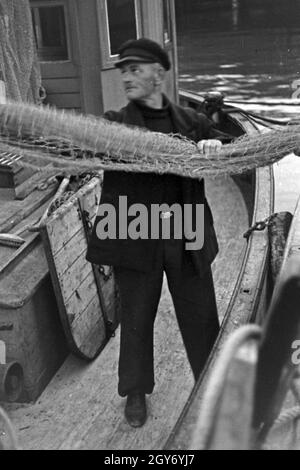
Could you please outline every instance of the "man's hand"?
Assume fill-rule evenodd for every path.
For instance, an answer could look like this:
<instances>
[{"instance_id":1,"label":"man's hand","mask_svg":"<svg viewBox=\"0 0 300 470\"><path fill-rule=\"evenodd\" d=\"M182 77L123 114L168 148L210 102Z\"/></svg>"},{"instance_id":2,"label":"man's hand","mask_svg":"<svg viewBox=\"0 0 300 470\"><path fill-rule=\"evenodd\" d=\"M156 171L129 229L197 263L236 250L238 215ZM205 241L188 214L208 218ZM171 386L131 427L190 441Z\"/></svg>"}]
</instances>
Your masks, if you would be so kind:
<instances>
[{"instance_id":1,"label":"man's hand","mask_svg":"<svg viewBox=\"0 0 300 470\"><path fill-rule=\"evenodd\" d=\"M223 145L221 141L213 139L209 139L211 140L202 140L197 143L198 148L200 152L201 153L206 154L218 152L222 147L222 145Z\"/></svg>"}]
</instances>

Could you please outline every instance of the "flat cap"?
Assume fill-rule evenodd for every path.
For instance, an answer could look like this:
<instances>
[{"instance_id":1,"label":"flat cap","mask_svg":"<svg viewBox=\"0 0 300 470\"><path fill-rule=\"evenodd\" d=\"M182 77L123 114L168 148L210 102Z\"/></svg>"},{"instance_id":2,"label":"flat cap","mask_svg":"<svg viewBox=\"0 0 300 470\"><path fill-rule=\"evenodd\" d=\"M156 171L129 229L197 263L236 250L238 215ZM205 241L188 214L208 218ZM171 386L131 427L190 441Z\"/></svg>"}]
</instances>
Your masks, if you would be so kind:
<instances>
[{"instance_id":1,"label":"flat cap","mask_svg":"<svg viewBox=\"0 0 300 470\"><path fill-rule=\"evenodd\" d=\"M171 64L167 53L158 43L147 38L139 38L141 39L127 41L120 47L119 51L119 60L114 64L117 68L121 67L125 63L130 61L148 63L159 63L167 70L171 69Z\"/></svg>"}]
</instances>

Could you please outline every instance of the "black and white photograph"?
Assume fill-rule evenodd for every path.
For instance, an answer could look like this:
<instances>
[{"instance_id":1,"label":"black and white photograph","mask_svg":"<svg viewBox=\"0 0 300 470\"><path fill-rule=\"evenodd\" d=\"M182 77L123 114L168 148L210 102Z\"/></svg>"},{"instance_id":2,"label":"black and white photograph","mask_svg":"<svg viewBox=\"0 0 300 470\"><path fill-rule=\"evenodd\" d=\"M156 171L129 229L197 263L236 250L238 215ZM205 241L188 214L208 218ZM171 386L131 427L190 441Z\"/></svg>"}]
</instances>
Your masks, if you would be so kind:
<instances>
[{"instance_id":1,"label":"black and white photograph","mask_svg":"<svg viewBox=\"0 0 300 470\"><path fill-rule=\"evenodd\" d=\"M99 464L133 468L143 465L199 466L202 450L300 450L300 0L0 0L0 450L101 450Z\"/></svg>"}]
</instances>

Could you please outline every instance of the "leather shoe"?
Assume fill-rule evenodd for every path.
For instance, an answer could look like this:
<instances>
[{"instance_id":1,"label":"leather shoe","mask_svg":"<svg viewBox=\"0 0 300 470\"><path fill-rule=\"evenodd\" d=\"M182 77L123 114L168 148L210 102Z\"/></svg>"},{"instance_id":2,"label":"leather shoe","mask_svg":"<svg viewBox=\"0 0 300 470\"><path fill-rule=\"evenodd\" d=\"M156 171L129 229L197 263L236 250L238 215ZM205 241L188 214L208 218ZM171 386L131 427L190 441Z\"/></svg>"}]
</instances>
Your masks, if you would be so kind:
<instances>
[{"instance_id":1,"label":"leather shoe","mask_svg":"<svg viewBox=\"0 0 300 470\"><path fill-rule=\"evenodd\" d=\"M128 395L126 404L125 409L125 416L130 426L135 427L139 427L143 426L147 418L147 413L145 393L138 391L133 391Z\"/></svg>"}]
</instances>

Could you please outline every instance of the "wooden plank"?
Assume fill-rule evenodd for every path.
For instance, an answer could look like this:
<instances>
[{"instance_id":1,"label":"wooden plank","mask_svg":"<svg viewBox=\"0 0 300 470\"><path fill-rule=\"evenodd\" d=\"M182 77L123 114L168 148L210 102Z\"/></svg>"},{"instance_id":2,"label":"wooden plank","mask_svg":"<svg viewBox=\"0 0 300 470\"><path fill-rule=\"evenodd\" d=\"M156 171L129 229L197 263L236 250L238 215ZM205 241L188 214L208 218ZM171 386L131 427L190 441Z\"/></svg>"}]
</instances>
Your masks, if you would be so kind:
<instances>
[{"instance_id":1,"label":"wooden plank","mask_svg":"<svg viewBox=\"0 0 300 470\"><path fill-rule=\"evenodd\" d=\"M100 310L99 299L97 295L90 304L86 308L79 317L77 317L75 322L72 323L71 327L74 337L74 339L78 347L82 351L88 356L94 356L97 351L99 342L104 344L105 340L105 328L103 316L99 317L99 308ZM93 328L90 327L93 325Z\"/></svg>"},{"instance_id":2,"label":"wooden plank","mask_svg":"<svg viewBox=\"0 0 300 470\"><path fill-rule=\"evenodd\" d=\"M10 231L19 223L26 218L54 195L56 191L57 185L51 185L46 189L42 191L36 190L30 194L27 198L22 201L13 201L5 204L5 210L1 210L0 215L0 232L6 233ZM1 201L0 203L0 210L1 208Z\"/></svg>"},{"instance_id":3,"label":"wooden plank","mask_svg":"<svg viewBox=\"0 0 300 470\"><path fill-rule=\"evenodd\" d=\"M72 93L54 94L55 93L47 95L47 102L50 104L54 104L58 107L67 109L72 108L81 108L81 97L79 93Z\"/></svg>"},{"instance_id":4,"label":"wooden plank","mask_svg":"<svg viewBox=\"0 0 300 470\"><path fill-rule=\"evenodd\" d=\"M82 225L80 221L79 209L77 199L83 193L80 190L76 195L69 200L50 217L47 222L47 230L49 234L49 239L53 255L56 255L69 241L78 231ZM84 195L85 199L85 208L89 213L92 221L96 214L101 192L100 187L100 180L96 177L92 182L87 185Z\"/></svg>"},{"instance_id":5,"label":"wooden plank","mask_svg":"<svg viewBox=\"0 0 300 470\"><path fill-rule=\"evenodd\" d=\"M47 91L47 96L54 94L71 93L79 93L80 91L80 85L78 77L69 77L65 78L52 78L46 79L42 82Z\"/></svg>"},{"instance_id":6,"label":"wooden plank","mask_svg":"<svg viewBox=\"0 0 300 470\"><path fill-rule=\"evenodd\" d=\"M68 77L69 78L78 78L78 71L76 66L71 62L63 61L65 62L40 62L41 69L42 75L43 80L46 80L50 78L59 78L59 79Z\"/></svg>"},{"instance_id":7,"label":"wooden plank","mask_svg":"<svg viewBox=\"0 0 300 470\"><path fill-rule=\"evenodd\" d=\"M95 310L100 306L99 299L97 292L90 301L86 303L86 304L85 308L80 311L77 315L72 314L72 304L70 304L70 308L68 309L70 317L70 322L71 326L74 331L75 334L77 334L75 330L79 330L79 338L82 331L82 329L78 327L82 325L84 325L83 326L87 324L85 317L86 317L86 312L88 311L91 316L95 314ZM103 316L101 316L97 315L97 320L93 323L96 323L98 319L103 319Z\"/></svg>"},{"instance_id":8,"label":"wooden plank","mask_svg":"<svg viewBox=\"0 0 300 470\"><path fill-rule=\"evenodd\" d=\"M86 262L84 263L89 267L85 271L82 277L78 275L76 280L73 285L71 281L68 281L68 284L73 287L67 290L65 288L66 282L62 288L62 293L64 300L66 308L67 313L74 315L80 315L81 313L94 297L97 293L97 288L95 283L94 276L90 263ZM66 277L70 277L67 274ZM88 273L86 276L86 272Z\"/></svg>"},{"instance_id":9,"label":"wooden plank","mask_svg":"<svg viewBox=\"0 0 300 470\"><path fill-rule=\"evenodd\" d=\"M57 170L53 169L54 168L50 169L50 164L47 169L47 167L46 166L43 170L33 174L33 175L21 184L15 189L16 197L19 201L24 199L36 189L41 182L41 180L48 180L51 176L55 176L57 174ZM50 186L54 184L57 188L58 184L52 183L48 186Z\"/></svg>"},{"instance_id":10,"label":"wooden plank","mask_svg":"<svg viewBox=\"0 0 300 470\"><path fill-rule=\"evenodd\" d=\"M47 231L49 235L49 239L53 256L54 256L60 251L62 247L68 244L69 238L75 235L81 225L79 215L77 209L77 202L73 200L74 201L69 201L65 204L63 209L68 208L68 211L60 212L59 209L56 212L53 219L50 219L47 223Z\"/></svg>"},{"instance_id":11,"label":"wooden plank","mask_svg":"<svg viewBox=\"0 0 300 470\"><path fill-rule=\"evenodd\" d=\"M17 248L11 254L11 255L8 260L7 260L3 263L2 259L1 258L0 265L0 275L4 273L20 262L20 260L30 253L36 245L37 244L39 235L35 233L29 236L24 243Z\"/></svg>"},{"instance_id":12,"label":"wooden plank","mask_svg":"<svg viewBox=\"0 0 300 470\"><path fill-rule=\"evenodd\" d=\"M86 261L84 252L72 265L62 276L58 276L58 279L62 295L65 302L67 302L71 295L79 289L82 284L89 276L93 276L93 272L92 265Z\"/></svg>"},{"instance_id":13,"label":"wooden plank","mask_svg":"<svg viewBox=\"0 0 300 470\"><path fill-rule=\"evenodd\" d=\"M68 303L72 301L68 296L70 292L78 292L73 296L75 304L81 305L78 299L81 290L85 288L88 279L92 278L92 268L90 264L86 262L85 257L87 247L86 238L82 227L74 236L54 257L57 274L60 281L62 293L64 301ZM117 306L114 279L113 275L107 280L100 273L101 284L104 302L108 317L114 322L115 320L115 313ZM84 292L84 296L90 295L89 291ZM83 282L84 287L81 286Z\"/></svg>"},{"instance_id":14,"label":"wooden plank","mask_svg":"<svg viewBox=\"0 0 300 470\"><path fill-rule=\"evenodd\" d=\"M71 268L71 267L84 252L86 252L87 246L86 237L82 226L79 231L69 240L69 242L62 246L62 248L54 255L56 267L57 272L59 277L63 276L65 272Z\"/></svg>"},{"instance_id":15,"label":"wooden plank","mask_svg":"<svg viewBox=\"0 0 300 470\"><path fill-rule=\"evenodd\" d=\"M95 325L93 331L89 330L89 334L86 336L85 340L81 343L80 348L83 353L84 354L88 357L91 356L95 356L97 353L97 346L99 343L101 340L104 347L105 343L105 333L104 322L100 319L99 319L97 324Z\"/></svg>"}]
</instances>

